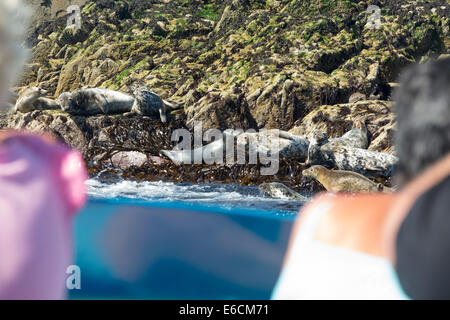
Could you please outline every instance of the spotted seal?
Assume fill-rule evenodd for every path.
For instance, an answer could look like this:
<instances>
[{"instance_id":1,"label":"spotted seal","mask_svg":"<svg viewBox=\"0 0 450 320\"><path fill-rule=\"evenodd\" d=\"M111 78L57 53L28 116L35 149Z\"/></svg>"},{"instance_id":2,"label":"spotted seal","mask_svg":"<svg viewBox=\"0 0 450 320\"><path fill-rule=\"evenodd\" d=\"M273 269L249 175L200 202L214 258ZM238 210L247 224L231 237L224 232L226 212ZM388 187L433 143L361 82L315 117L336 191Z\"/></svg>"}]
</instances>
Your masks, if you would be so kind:
<instances>
[{"instance_id":1,"label":"spotted seal","mask_svg":"<svg viewBox=\"0 0 450 320\"><path fill-rule=\"evenodd\" d=\"M364 175L371 176L377 176L387 178L393 176L399 159L395 156L390 154L373 151L360 148L355 148L335 141L331 141L320 148L320 152L327 161L333 163L333 166L341 170L347 170L357 172Z\"/></svg>"},{"instance_id":2,"label":"spotted seal","mask_svg":"<svg viewBox=\"0 0 450 320\"><path fill-rule=\"evenodd\" d=\"M387 178L393 175L398 159L396 156L390 154L367 150L368 144L368 132L364 122L359 120L354 123L354 128L339 138L328 139L328 136L323 131L314 131L310 139L310 144L308 150L308 158L306 162L309 165L322 165L331 168L335 167L341 170L345 170L354 171L364 175L370 175L383 177Z\"/></svg>"},{"instance_id":3,"label":"spotted seal","mask_svg":"<svg viewBox=\"0 0 450 320\"><path fill-rule=\"evenodd\" d=\"M88 88L86 89L82 89L71 93L67 92L61 94L58 98L62 110L70 114L77 115L87 116L99 114L114 114L130 112L135 100L134 98L126 94L112 90L100 88Z\"/></svg>"},{"instance_id":4,"label":"spotted seal","mask_svg":"<svg viewBox=\"0 0 450 320\"><path fill-rule=\"evenodd\" d=\"M263 183L259 185L259 190L264 194L272 198L283 199L296 200L301 201L305 201L309 200L305 197L289 188L285 185L281 183L276 182L273 182L269 183Z\"/></svg>"}]
</instances>

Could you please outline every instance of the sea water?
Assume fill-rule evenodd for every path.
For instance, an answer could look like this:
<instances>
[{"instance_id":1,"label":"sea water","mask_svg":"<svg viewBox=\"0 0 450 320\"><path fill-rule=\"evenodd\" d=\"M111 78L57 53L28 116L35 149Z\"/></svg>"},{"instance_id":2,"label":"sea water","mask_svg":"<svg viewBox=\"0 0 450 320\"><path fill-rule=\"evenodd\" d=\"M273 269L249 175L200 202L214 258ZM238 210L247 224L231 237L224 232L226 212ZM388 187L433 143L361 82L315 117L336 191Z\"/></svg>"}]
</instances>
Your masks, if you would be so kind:
<instances>
[{"instance_id":1,"label":"sea water","mask_svg":"<svg viewBox=\"0 0 450 320\"><path fill-rule=\"evenodd\" d=\"M179 184L164 182L136 182L124 180L106 183L94 178L87 181L89 200L86 206L77 216L74 223L75 253L75 264L81 271L81 290L69 290L69 297L73 299L109 298L132 299L266 299L270 297L279 274L296 214L303 203L284 199L272 199L261 194L257 187L220 184Z\"/></svg>"},{"instance_id":2,"label":"sea water","mask_svg":"<svg viewBox=\"0 0 450 320\"><path fill-rule=\"evenodd\" d=\"M124 180L111 183L105 183L96 178L91 178L87 183L88 194L91 199L127 199L129 203L143 204L162 203L184 203L187 205L197 205L218 207L231 210L239 208L259 210L264 215L268 214L283 215L295 215L304 202L300 201L285 199L273 199L261 193L257 186L242 186L230 184L178 184L170 182L139 182Z\"/></svg>"}]
</instances>

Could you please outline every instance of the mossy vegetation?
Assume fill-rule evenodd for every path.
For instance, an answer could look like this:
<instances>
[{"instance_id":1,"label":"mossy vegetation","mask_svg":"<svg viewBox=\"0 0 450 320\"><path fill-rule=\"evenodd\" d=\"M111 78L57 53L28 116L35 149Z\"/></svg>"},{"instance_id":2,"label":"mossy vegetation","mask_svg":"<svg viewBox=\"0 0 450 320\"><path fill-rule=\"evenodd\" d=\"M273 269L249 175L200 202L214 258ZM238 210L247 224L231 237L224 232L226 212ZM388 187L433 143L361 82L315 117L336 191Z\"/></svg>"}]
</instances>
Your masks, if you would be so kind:
<instances>
[{"instance_id":1,"label":"mossy vegetation","mask_svg":"<svg viewBox=\"0 0 450 320\"><path fill-rule=\"evenodd\" d=\"M174 0L165 2L146 0L123 0L119 1L90 1L82 9L83 27L79 34L68 34L63 18L36 31L36 44L45 39L52 41L51 52L38 52L40 57L49 57L44 67L53 78L40 77L53 94L86 86L99 86L119 90L136 81L142 81L163 97L194 104L210 92L241 90L249 101L249 107L258 124L289 127L306 112L318 107L321 103L336 104L346 102L351 94L358 91L386 99L390 96L385 87L396 79L401 69L411 63L449 52L449 19L443 11L431 10L435 5L425 0L421 10L406 0L393 1L381 0L377 2L383 11L381 29L367 29L367 1L303 0L280 1L276 0ZM30 74L23 83L36 83L37 73ZM108 59L114 63L114 68L104 67L99 72L100 65ZM292 114L287 121L283 114ZM30 63L42 63L37 58Z\"/></svg>"}]
</instances>

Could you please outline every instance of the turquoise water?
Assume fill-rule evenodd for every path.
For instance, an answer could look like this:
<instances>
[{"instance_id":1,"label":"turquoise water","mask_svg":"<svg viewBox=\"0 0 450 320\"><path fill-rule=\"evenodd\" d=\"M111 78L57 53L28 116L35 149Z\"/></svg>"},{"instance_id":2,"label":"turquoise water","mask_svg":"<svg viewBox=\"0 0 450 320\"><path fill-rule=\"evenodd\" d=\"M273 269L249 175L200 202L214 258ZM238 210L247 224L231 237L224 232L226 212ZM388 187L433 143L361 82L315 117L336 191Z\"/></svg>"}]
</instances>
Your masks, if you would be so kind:
<instances>
[{"instance_id":1,"label":"turquoise water","mask_svg":"<svg viewBox=\"0 0 450 320\"><path fill-rule=\"evenodd\" d=\"M88 185L90 197L88 204L75 221L76 263L81 269L81 290L71 290L68 295L73 299L258 299L269 299L278 277L295 215L301 203L290 203L286 201L273 201L262 196L256 188L218 185L178 185L163 183L142 183L122 182L106 185L91 180Z\"/></svg>"}]
</instances>

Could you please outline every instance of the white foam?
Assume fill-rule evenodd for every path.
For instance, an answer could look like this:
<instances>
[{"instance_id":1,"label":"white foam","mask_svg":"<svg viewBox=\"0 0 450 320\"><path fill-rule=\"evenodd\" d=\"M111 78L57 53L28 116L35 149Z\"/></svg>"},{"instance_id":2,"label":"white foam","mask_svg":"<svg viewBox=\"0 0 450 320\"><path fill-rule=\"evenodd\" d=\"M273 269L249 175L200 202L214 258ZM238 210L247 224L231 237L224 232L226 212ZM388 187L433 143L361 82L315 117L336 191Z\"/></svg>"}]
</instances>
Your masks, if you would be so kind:
<instances>
[{"instance_id":1,"label":"white foam","mask_svg":"<svg viewBox=\"0 0 450 320\"><path fill-rule=\"evenodd\" d=\"M104 199L123 198L142 200L152 202L159 201L180 201L191 202L209 205L216 205L227 208L239 207L244 208L255 208L267 211L273 211L292 214L296 213L303 203L299 201L276 199L272 199L265 196L261 193L257 187L252 187L224 184L177 184L169 182L137 182L124 180L113 183L104 183L95 178L87 180L88 194L91 198Z\"/></svg>"}]
</instances>

